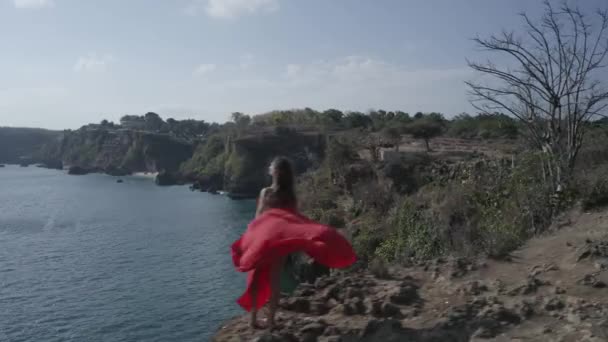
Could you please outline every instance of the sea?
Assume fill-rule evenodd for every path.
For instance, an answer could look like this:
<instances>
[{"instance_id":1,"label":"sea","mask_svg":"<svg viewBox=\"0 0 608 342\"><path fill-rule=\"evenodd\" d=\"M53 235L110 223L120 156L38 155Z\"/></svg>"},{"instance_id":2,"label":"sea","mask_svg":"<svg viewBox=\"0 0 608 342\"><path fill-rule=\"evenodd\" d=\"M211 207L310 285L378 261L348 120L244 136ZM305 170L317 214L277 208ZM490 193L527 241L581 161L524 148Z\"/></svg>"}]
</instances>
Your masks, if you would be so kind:
<instances>
[{"instance_id":1,"label":"sea","mask_svg":"<svg viewBox=\"0 0 608 342\"><path fill-rule=\"evenodd\" d=\"M8 165L0 170L0 342L107 341L209 341L214 332L228 319L243 312L234 302L244 289L246 277L233 269L230 253L230 244L239 237L254 214L255 204L251 201L234 201L222 196L190 191L187 186L158 187L150 177L141 176L115 177L99 174L69 176L64 171Z\"/></svg>"}]
</instances>

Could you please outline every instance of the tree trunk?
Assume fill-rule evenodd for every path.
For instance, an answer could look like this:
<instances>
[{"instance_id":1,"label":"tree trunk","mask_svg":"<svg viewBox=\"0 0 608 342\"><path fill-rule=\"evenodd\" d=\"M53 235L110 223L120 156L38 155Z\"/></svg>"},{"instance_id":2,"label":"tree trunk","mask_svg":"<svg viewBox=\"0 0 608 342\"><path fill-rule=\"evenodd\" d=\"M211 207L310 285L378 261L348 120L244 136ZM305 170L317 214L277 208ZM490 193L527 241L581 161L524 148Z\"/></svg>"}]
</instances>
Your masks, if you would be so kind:
<instances>
[{"instance_id":1,"label":"tree trunk","mask_svg":"<svg viewBox=\"0 0 608 342\"><path fill-rule=\"evenodd\" d=\"M427 152L431 152L430 144L429 143L429 139L424 139L425 144Z\"/></svg>"}]
</instances>

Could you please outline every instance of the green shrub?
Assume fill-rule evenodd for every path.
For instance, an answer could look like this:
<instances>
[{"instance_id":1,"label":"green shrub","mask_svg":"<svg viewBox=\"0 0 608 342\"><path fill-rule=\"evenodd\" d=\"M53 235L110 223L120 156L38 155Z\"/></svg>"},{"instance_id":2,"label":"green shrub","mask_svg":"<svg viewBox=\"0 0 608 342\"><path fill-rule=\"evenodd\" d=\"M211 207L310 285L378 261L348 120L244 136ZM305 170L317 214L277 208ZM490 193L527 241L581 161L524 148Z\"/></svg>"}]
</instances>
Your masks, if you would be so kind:
<instances>
[{"instance_id":1,"label":"green shrub","mask_svg":"<svg viewBox=\"0 0 608 342\"><path fill-rule=\"evenodd\" d=\"M449 126L448 135L455 137L469 139L476 138L491 139L502 138L513 139L517 137L519 133L519 128L517 123L514 119L502 114L482 114L475 116L471 116L467 114L460 114L453 119Z\"/></svg>"},{"instance_id":2,"label":"green shrub","mask_svg":"<svg viewBox=\"0 0 608 342\"><path fill-rule=\"evenodd\" d=\"M591 210L603 207L608 206L608 179L605 178L605 176L601 176L596 179L589 181L589 183L586 187L582 189L582 198L581 202L583 210Z\"/></svg>"},{"instance_id":3,"label":"green shrub","mask_svg":"<svg viewBox=\"0 0 608 342\"><path fill-rule=\"evenodd\" d=\"M396 207L389 219L390 225L395 228L393 232L375 251L375 255L386 261L391 262L399 259L404 256L413 256L419 258L429 258L439 255L443 252L444 248L441 236L435 221L425 212L416 207L411 199L405 199Z\"/></svg>"},{"instance_id":4,"label":"green shrub","mask_svg":"<svg viewBox=\"0 0 608 342\"><path fill-rule=\"evenodd\" d=\"M375 252L382 242L382 235L375 225L377 221L370 217L366 217L358 222L355 228L351 227L354 231L352 235L352 243L359 260L367 263L375 257Z\"/></svg>"}]
</instances>

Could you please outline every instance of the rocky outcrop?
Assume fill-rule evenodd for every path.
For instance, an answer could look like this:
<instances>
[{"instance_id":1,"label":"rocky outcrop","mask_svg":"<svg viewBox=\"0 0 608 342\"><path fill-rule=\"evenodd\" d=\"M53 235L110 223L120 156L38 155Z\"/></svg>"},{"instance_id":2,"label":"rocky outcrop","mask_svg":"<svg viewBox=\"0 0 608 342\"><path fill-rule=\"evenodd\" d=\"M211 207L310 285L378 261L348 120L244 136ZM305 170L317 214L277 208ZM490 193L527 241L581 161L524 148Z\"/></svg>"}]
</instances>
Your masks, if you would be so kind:
<instances>
[{"instance_id":1,"label":"rocky outcrop","mask_svg":"<svg viewBox=\"0 0 608 342\"><path fill-rule=\"evenodd\" d=\"M78 166L70 166L68 170L68 174L73 175L85 175L92 172L94 171Z\"/></svg>"},{"instance_id":2,"label":"rocky outcrop","mask_svg":"<svg viewBox=\"0 0 608 342\"><path fill-rule=\"evenodd\" d=\"M461 258L451 258L420 262L412 262L410 267L388 267L381 278L368 271L354 271L318 278L311 284L302 284L291 297L281 299L277 328L272 330L253 330L248 327L248 316L237 317L221 326L214 337L213 341L401 341L429 342L442 341L503 341L518 340L541 341L608 341L608 301L605 288L592 285L607 280L608 274L601 263L606 256L608 218L600 214L583 216L574 227L565 228L553 236L533 240L511 256L514 261L472 260Z\"/></svg>"},{"instance_id":3,"label":"rocky outcrop","mask_svg":"<svg viewBox=\"0 0 608 342\"><path fill-rule=\"evenodd\" d=\"M155 183L160 186L165 186L178 185L183 184L183 182L181 178L177 174L169 172L164 171L159 173L158 173L155 179Z\"/></svg>"}]
</instances>

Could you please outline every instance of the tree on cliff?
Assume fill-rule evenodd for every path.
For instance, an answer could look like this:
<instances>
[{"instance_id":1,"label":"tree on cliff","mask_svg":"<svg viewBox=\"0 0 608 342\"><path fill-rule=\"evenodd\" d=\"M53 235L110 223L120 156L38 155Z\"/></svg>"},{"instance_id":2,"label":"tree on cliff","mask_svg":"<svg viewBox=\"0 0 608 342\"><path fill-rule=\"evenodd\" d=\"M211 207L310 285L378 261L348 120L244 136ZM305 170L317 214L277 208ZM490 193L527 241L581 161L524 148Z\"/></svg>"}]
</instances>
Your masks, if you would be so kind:
<instances>
[{"instance_id":1,"label":"tree on cliff","mask_svg":"<svg viewBox=\"0 0 608 342\"><path fill-rule=\"evenodd\" d=\"M145 120L142 116L132 115L124 115L120 120L120 124L125 128L132 129L141 130L145 129L146 123L145 124Z\"/></svg>"},{"instance_id":2,"label":"tree on cliff","mask_svg":"<svg viewBox=\"0 0 608 342\"><path fill-rule=\"evenodd\" d=\"M152 112L149 112L144 115L145 129L148 131L157 132L161 130L165 124L165 123L161 117L157 114Z\"/></svg>"},{"instance_id":3,"label":"tree on cliff","mask_svg":"<svg viewBox=\"0 0 608 342\"><path fill-rule=\"evenodd\" d=\"M322 119L326 124L336 124L340 123L344 116L344 114L342 111L335 109L329 109L321 113Z\"/></svg>"},{"instance_id":4,"label":"tree on cliff","mask_svg":"<svg viewBox=\"0 0 608 342\"><path fill-rule=\"evenodd\" d=\"M407 123L411 122L412 119L409 114L401 111L396 111L395 114L393 121L400 123Z\"/></svg>"},{"instance_id":5,"label":"tree on cliff","mask_svg":"<svg viewBox=\"0 0 608 342\"><path fill-rule=\"evenodd\" d=\"M605 59L608 53L608 11L598 10L595 16L590 16L565 2L560 8L554 8L549 1L545 1L545 11L540 21L534 22L525 13L521 15L525 26L523 35L505 31L499 35L473 39L482 50L500 54L501 58L508 57L509 61L503 68L491 62L484 63L468 62L471 68L489 79L487 83L467 81L474 106L486 113L498 111L505 112L516 118L526 127L532 142L542 152L553 187L557 191L568 185L588 126L588 122L603 114L608 104L608 91L602 84L600 71L605 65Z\"/></svg>"},{"instance_id":6,"label":"tree on cliff","mask_svg":"<svg viewBox=\"0 0 608 342\"><path fill-rule=\"evenodd\" d=\"M231 114L231 118L234 123L240 128L248 126L251 122L251 117L248 115L239 112L235 112Z\"/></svg>"},{"instance_id":7,"label":"tree on cliff","mask_svg":"<svg viewBox=\"0 0 608 342\"><path fill-rule=\"evenodd\" d=\"M348 112L344 118L345 123L348 128L365 128L372 125L372 121L371 118L363 113L359 112Z\"/></svg>"},{"instance_id":8,"label":"tree on cliff","mask_svg":"<svg viewBox=\"0 0 608 342\"><path fill-rule=\"evenodd\" d=\"M404 131L409 134L416 139L422 139L425 144L427 152L431 151L429 140L433 138L440 135L443 131L443 127L441 123L427 118L424 119L418 119L414 121L405 127Z\"/></svg>"},{"instance_id":9,"label":"tree on cliff","mask_svg":"<svg viewBox=\"0 0 608 342\"><path fill-rule=\"evenodd\" d=\"M381 133L384 138L388 141L394 145L396 153L397 152L399 151L399 146L401 139L401 133L399 128L397 127L391 126L393 127L388 127L383 129Z\"/></svg>"}]
</instances>

